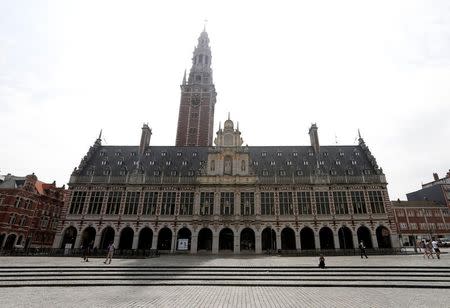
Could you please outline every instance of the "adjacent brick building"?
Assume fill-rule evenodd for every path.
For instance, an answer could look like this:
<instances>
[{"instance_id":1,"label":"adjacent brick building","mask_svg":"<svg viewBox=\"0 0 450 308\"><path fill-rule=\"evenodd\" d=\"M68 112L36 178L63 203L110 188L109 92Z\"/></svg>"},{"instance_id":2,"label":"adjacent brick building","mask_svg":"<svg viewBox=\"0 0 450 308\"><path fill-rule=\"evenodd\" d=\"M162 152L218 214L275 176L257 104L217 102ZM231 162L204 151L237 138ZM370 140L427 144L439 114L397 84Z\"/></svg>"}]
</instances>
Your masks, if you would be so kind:
<instances>
[{"instance_id":1,"label":"adjacent brick building","mask_svg":"<svg viewBox=\"0 0 450 308\"><path fill-rule=\"evenodd\" d=\"M65 186L58 188L55 183L49 184L39 181L34 174L23 177L14 176L9 174L5 176L0 176L0 249L12 249L15 247L51 247L54 239L61 211L64 201Z\"/></svg>"},{"instance_id":2,"label":"adjacent brick building","mask_svg":"<svg viewBox=\"0 0 450 308\"><path fill-rule=\"evenodd\" d=\"M450 169L444 178L439 178L438 173L433 173L434 181L424 184L420 190L406 194L409 201L433 201L439 204L445 205L450 208Z\"/></svg>"}]
</instances>

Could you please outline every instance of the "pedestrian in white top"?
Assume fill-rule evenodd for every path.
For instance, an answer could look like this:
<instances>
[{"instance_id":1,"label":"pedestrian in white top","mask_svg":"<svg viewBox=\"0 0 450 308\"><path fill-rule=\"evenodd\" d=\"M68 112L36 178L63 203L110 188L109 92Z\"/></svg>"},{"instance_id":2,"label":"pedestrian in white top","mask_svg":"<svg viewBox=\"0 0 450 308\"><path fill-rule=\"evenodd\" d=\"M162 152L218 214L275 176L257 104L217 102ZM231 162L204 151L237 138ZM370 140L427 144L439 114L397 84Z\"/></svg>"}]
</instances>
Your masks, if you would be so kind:
<instances>
[{"instance_id":1,"label":"pedestrian in white top","mask_svg":"<svg viewBox=\"0 0 450 308\"><path fill-rule=\"evenodd\" d=\"M434 238L431 244L432 244L432 247L434 251L435 252L438 259L440 259L440 250L438 246L437 242Z\"/></svg>"},{"instance_id":2,"label":"pedestrian in white top","mask_svg":"<svg viewBox=\"0 0 450 308\"><path fill-rule=\"evenodd\" d=\"M106 265L108 261L109 258L109 263L107 264L110 264L114 253L115 247L114 243L112 242L110 242L110 243L107 249L108 249L108 253L105 261L104 262Z\"/></svg>"}]
</instances>

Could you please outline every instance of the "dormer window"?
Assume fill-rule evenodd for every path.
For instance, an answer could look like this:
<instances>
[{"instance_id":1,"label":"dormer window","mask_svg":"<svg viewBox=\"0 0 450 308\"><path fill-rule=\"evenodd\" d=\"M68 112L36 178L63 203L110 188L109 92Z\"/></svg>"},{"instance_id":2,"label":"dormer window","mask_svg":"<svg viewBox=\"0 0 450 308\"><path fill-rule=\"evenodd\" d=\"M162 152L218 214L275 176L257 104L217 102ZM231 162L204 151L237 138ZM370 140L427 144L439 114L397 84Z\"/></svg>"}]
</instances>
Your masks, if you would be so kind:
<instances>
[{"instance_id":1,"label":"dormer window","mask_svg":"<svg viewBox=\"0 0 450 308\"><path fill-rule=\"evenodd\" d=\"M166 165L169 166L171 165L171 161L166 161Z\"/></svg>"},{"instance_id":2,"label":"dormer window","mask_svg":"<svg viewBox=\"0 0 450 308\"><path fill-rule=\"evenodd\" d=\"M110 175L110 171L111 170L107 169L103 171L103 175Z\"/></svg>"},{"instance_id":3,"label":"dormer window","mask_svg":"<svg viewBox=\"0 0 450 308\"><path fill-rule=\"evenodd\" d=\"M358 163L354 160L351 161L352 165L356 165Z\"/></svg>"},{"instance_id":4,"label":"dormer window","mask_svg":"<svg viewBox=\"0 0 450 308\"><path fill-rule=\"evenodd\" d=\"M155 170L153 173L154 176L160 176L160 171L159 170Z\"/></svg>"},{"instance_id":5,"label":"dormer window","mask_svg":"<svg viewBox=\"0 0 450 308\"><path fill-rule=\"evenodd\" d=\"M339 156L343 157L344 156L344 152L340 152L339 155Z\"/></svg>"},{"instance_id":6,"label":"dormer window","mask_svg":"<svg viewBox=\"0 0 450 308\"><path fill-rule=\"evenodd\" d=\"M280 170L279 173L280 176L286 176L286 171L284 170Z\"/></svg>"},{"instance_id":7,"label":"dormer window","mask_svg":"<svg viewBox=\"0 0 450 308\"><path fill-rule=\"evenodd\" d=\"M319 160L319 165L324 165L324 161L322 159L320 162Z\"/></svg>"},{"instance_id":8,"label":"dormer window","mask_svg":"<svg viewBox=\"0 0 450 308\"><path fill-rule=\"evenodd\" d=\"M105 152L103 151L101 151L100 154L100 156L105 156Z\"/></svg>"},{"instance_id":9,"label":"dormer window","mask_svg":"<svg viewBox=\"0 0 450 308\"><path fill-rule=\"evenodd\" d=\"M360 156L360 154L357 150L355 153L356 156Z\"/></svg>"},{"instance_id":10,"label":"dormer window","mask_svg":"<svg viewBox=\"0 0 450 308\"><path fill-rule=\"evenodd\" d=\"M336 160L335 163L337 165L341 165L341 162L338 160Z\"/></svg>"},{"instance_id":11,"label":"dormer window","mask_svg":"<svg viewBox=\"0 0 450 308\"><path fill-rule=\"evenodd\" d=\"M149 165L153 166L155 162L154 161L150 161L149 164Z\"/></svg>"},{"instance_id":12,"label":"dormer window","mask_svg":"<svg viewBox=\"0 0 450 308\"><path fill-rule=\"evenodd\" d=\"M167 153L165 152L161 152L161 156L165 157Z\"/></svg>"},{"instance_id":13,"label":"dormer window","mask_svg":"<svg viewBox=\"0 0 450 308\"><path fill-rule=\"evenodd\" d=\"M371 173L371 171L366 169L365 171L364 169L364 174L366 175L370 175Z\"/></svg>"},{"instance_id":14,"label":"dormer window","mask_svg":"<svg viewBox=\"0 0 450 308\"><path fill-rule=\"evenodd\" d=\"M305 165L308 165L309 163L309 162L305 160L306 161L303 161L304 166Z\"/></svg>"},{"instance_id":15,"label":"dormer window","mask_svg":"<svg viewBox=\"0 0 450 308\"><path fill-rule=\"evenodd\" d=\"M145 156L150 156L150 152L145 152Z\"/></svg>"},{"instance_id":16,"label":"dormer window","mask_svg":"<svg viewBox=\"0 0 450 308\"><path fill-rule=\"evenodd\" d=\"M298 156L298 152L293 152L293 156L296 157Z\"/></svg>"},{"instance_id":17,"label":"dormer window","mask_svg":"<svg viewBox=\"0 0 450 308\"><path fill-rule=\"evenodd\" d=\"M253 165L256 166L258 166L258 161L253 161Z\"/></svg>"},{"instance_id":18,"label":"dormer window","mask_svg":"<svg viewBox=\"0 0 450 308\"><path fill-rule=\"evenodd\" d=\"M183 161L182 164L184 166L186 166L188 162L187 161Z\"/></svg>"},{"instance_id":19,"label":"dormer window","mask_svg":"<svg viewBox=\"0 0 450 308\"><path fill-rule=\"evenodd\" d=\"M347 175L353 175L353 170L349 169L348 171L347 169Z\"/></svg>"},{"instance_id":20,"label":"dormer window","mask_svg":"<svg viewBox=\"0 0 450 308\"><path fill-rule=\"evenodd\" d=\"M267 152L262 152L261 155L262 157L266 157L267 156Z\"/></svg>"},{"instance_id":21,"label":"dormer window","mask_svg":"<svg viewBox=\"0 0 450 308\"><path fill-rule=\"evenodd\" d=\"M135 166L138 165L138 161L134 161L133 163Z\"/></svg>"},{"instance_id":22,"label":"dormer window","mask_svg":"<svg viewBox=\"0 0 450 308\"><path fill-rule=\"evenodd\" d=\"M172 176L177 176L177 171L176 170L172 170L170 174Z\"/></svg>"},{"instance_id":23,"label":"dormer window","mask_svg":"<svg viewBox=\"0 0 450 308\"><path fill-rule=\"evenodd\" d=\"M182 152L177 152L177 157L181 157L182 156Z\"/></svg>"},{"instance_id":24,"label":"dormer window","mask_svg":"<svg viewBox=\"0 0 450 308\"><path fill-rule=\"evenodd\" d=\"M263 170L263 174L262 172L263 176L268 176L268 170Z\"/></svg>"},{"instance_id":25,"label":"dormer window","mask_svg":"<svg viewBox=\"0 0 450 308\"><path fill-rule=\"evenodd\" d=\"M122 165L123 161L122 160L118 160L120 161L117 161L117 165Z\"/></svg>"},{"instance_id":26,"label":"dormer window","mask_svg":"<svg viewBox=\"0 0 450 308\"><path fill-rule=\"evenodd\" d=\"M337 174L336 170L330 170L330 175L336 175Z\"/></svg>"},{"instance_id":27,"label":"dormer window","mask_svg":"<svg viewBox=\"0 0 450 308\"><path fill-rule=\"evenodd\" d=\"M215 171L215 160L211 160L210 165L210 171Z\"/></svg>"},{"instance_id":28,"label":"dormer window","mask_svg":"<svg viewBox=\"0 0 450 308\"><path fill-rule=\"evenodd\" d=\"M297 170L296 173L297 176L302 176L303 175L303 171L301 170Z\"/></svg>"},{"instance_id":29,"label":"dormer window","mask_svg":"<svg viewBox=\"0 0 450 308\"><path fill-rule=\"evenodd\" d=\"M270 164L270 165L274 166L275 165L275 161L271 161Z\"/></svg>"},{"instance_id":30,"label":"dormer window","mask_svg":"<svg viewBox=\"0 0 450 308\"><path fill-rule=\"evenodd\" d=\"M120 175L123 176L127 174L127 170L126 169L122 169L121 171L120 169Z\"/></svg>"},{"instance_id":31,"label":"dormer window","mask_svg":"<svg viewBox=\"0 0 450 308\"><path fill-rule=\"evenodd\" d=\"M277 152L277 156L280 157L282 156L282 152Z\"/></svg>"},{"instance_id":32,"label":"dormer window","mask_svg":"<svg viewBox=\"0 0 450 308\"><path fill-rule=\"evenodd\" d=\"M309 152L308 155L310 156L314 156L314 153L313 152Z\"/></svg>"},{"instance_id":33,"label":"dormer window","mask_svg":"<svg viewBox=\"0 0 450 308\"><path fill-rule=\"evenodd\" d=\"M286 165L289 166L293 165L292 164L292 161L286 161Z\"/></svg>"},{"instance_id":34,"label":"dormer window","mask_svg":"<svg viewBox=\"0 0 450 308\"><path fill-rule=\"evenodd\" d=\"M323 152L323 156L328 156L328 152Z\"/></svg>"},{"instance_id":35,"label":"dormer window","mask_svg":"<svg viewBox=\"0 0 450 308\"><path fill-rule=\"evenodd\" d=\"M91 168L87 171L87 175L94 175L94 170L95 169Z\"/></svg>"},{"instance_id":36,"label":"dormer window","mask_svg":"<svg viewBox=\"0 0 450 308\"><path fill-rule=\"evenodd\" d=\"M192 155L193 157L197 157L198 153L197 152L193 152Z\"/></svg>"},{"instance_id":37,"label":"dormer window","mask_svg":"<svg viewBox=\"0 0 450 308\"><path fill-rule=\"evenodd\" d=\"M131 156L136 156L136 152L131 152Z\"/></svg>"},{"instance_id":38,"label":"dormer window","mask_svg":"<svg viewBox=\"0 0 450 308\"><path fill-rule=\"evenodd\" d=\"M194 176L194 171L193 170L189 170L188 172L188 176Z\"/></svg>"},{"instance_id":39,"label":"dormer window","mask_svg":"<svg viewBox=\"0 0 450 308\"><path fill-rule=\"evenodd\" d=\"M116 156L120 156L121 152L115 152L114 156L115 155Z\"/></svg>"},{"instance_id":40,"label":"dormer window","mask_svg":"<svg viewBox=\"0 0 450 308\"><path fill-rule=\"evenodd\" d=\"M105 161L104 159L101 163L101 165L106 165L107 163L106 159Z\"/></svg>"}]
</instances>

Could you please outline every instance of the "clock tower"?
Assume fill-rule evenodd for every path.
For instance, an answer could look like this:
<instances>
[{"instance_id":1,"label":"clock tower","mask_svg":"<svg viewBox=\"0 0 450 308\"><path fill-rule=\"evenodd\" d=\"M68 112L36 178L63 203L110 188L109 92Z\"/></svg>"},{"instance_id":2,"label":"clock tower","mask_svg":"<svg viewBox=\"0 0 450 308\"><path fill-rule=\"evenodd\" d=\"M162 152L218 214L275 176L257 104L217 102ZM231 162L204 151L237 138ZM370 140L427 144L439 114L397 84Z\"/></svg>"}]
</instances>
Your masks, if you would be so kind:
<instances>
[{"instance_id":1,"label":"clock tower","mask_svg":"<svg viewBox=\"0 0 450 308\"><path fill-rule=\"evenodd\" d=\"M185 71L181 88L181 95L178 122L176 141L176 146L212 146L214 115L214 109L216 101L216 93L212 75L211 62L211 51L207 32L203 30L198 39L198 44L195 48L193 53L192 64L187 81Z\"/></svg>"}]
</instances>

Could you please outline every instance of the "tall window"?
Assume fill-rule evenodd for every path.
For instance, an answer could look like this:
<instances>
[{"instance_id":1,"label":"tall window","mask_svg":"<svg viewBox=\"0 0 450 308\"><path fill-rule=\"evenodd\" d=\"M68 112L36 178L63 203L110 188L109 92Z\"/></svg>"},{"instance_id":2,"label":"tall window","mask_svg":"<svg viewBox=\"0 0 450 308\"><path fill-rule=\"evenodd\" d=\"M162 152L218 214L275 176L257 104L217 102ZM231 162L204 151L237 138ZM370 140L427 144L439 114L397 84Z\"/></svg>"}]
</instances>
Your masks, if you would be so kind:
<instances>
[{"instance_id":1,"label":"tall window","mask_svg":"<svg viewBox=\"0 0 450 308\"><path fill-rule=\"evenodd\" d=\"M364 192L362 191L353 191L351 192L351 196L353 207L354 213L356 214L360 214L367 213L366 202L365 204L364 196Z\"/></svg>"},{"instance_id":2,"label":"tall window","mask_svg":"<svg viewBox=\"0 0 450 308\"><path fill-rule=\"evenodd\" d=\"M333 199L335 207L336 214L340 215L349 213L348 207L348 203L345 191L339 191L337 192L333 192Z\"/></svg>"},{"instance_id":3,"label":"tall window","mask_svg":"<svg viewBox=\"0 0 450 308\"><path fill-rule=\"evenodd\" d=\"M261 192L261 215L274 215L275 211L274 210L274 192Z\"/></svg>"},{"instance_id":4,"label":"tall window","mask_svg":"<svg viewBox=\"0 0 450 308\"><path fill-rule=\"evenodd\" d=\"M221 200L220 207L221 215L233 215L234 213L234 193L232 192L222 192L221 195Z\"/></svg>"},{"instance_id":5,"label":"tall window","mask_svg":"<svg viewBox=\"0 0 450 308\"><path fill-rule=\"evenodd\" d=\"M119 214L120 206L122 198L122 192L120 191L110 191L108 197L106 212L106 214L111 215L117 215Z\"/></svg>"},{"instance_id":6,"label":"tall window","mask_svg":"<svg viewBox=\"0 0 450 308\"><path fill-rule=\"evenodd\" d=\"M280 214L281 215L292 215L294 214L293 209L292 192L280 192L279 194Z\"/></svg>"},{"instance_id":7,"label":"tall window","mask_svg":"<svg viewBox=\"0 0 450 308\"><path fill-rule=\"evenodd\" d=\"M316 206L318 216L319 215L323 215L330 214L329 198L328 193L328 192L315 192Z\"/></svg>"},{"instance_id":8,"label":"tall window","mask_svg":"<svg viewBox=\"0 0 450 308\"><path fill-rule=\"evenodd\" d=\"M384 205L383 201L382 192L380 191L370 191L368 192L369 196L369 199L371 207L372 212L375 213L385 213Z\"/></svg>"},{"instance_id":9,"label":"tall window","mask_svg":"<svg viewBox=\"0 0 450 308\"><path fill-rule=\"evenodd\" d=\"M72 196L71 204L69 212L71 214L81 214L82 212L86 197L87 193L88 192L82 191L74 191L73 195Z\"/></svg>"},{"instance_id":10,"label":"tall window","mask_svg":"<svg viewBox=\"0 0 450 308\"><path fill-rule=\"evenodd\" d=\"M302 192L297 192L298 208L298 213L302 215L310 215L312 214L311 203L311 199L310 192L304 191L300 191Z\"/></svg>"},{"instance_id":11,"label":"tall window","mask_svg":"<svg viewBox=\"0 0 450 308\"><path fill-rule=\"evenodd\" d=\"M133 191L129 191L126 195L126 200L125 204L124 215L137 215L138 206L139 202L140 192Z\"/></svg>"},{"instance_id":12,"label":"tall window","mask_svg":"<svg viewBox=\"0 0 450 308\"><path fill-rule=\"evenodd\" d=\"M162 198L161 211L161 215L173 215L176 213L175 212L176 192L163 192Z\"/></svg>"},{"instance_id":13,"label":"tall window","mask_svg":"<svg viewBox=\"0 0 450 308\"><path fill-rule=\"evenodd\" d=\"M213 214L214 198L214 193L212 192L201 192L200 199L200 215L211 215Z\"/></svg>"},{"instance_id":14,"label":"tall window","mask_svg":"<svg viewBox=\"0 0 450 308\"><path fill-rule=\"evenodd\" d=\"M145 192L144 195L143 206L143 210L142 214L145 215L156 215L157 204L158 196L158 192Z\"/></svg>"},{"instance_id":15,"label":"tall window","mask_svg":"<svg viewBox=\"0 0 450 308\"><path fill-rule=\"evenodd\" d=\"M180 215L193 215L194 197L194 193L192 192L183 192L181 193L180 204Z\"/></svg>"},{"instance_id":16,"label":"tall window","mask_svg":"<svg viewBox=\"0 0 450 308\"><path fill-rule=\"evenodd\" d=\"M254 215L254 192L242 192L241 195L241 215L247 216L248 215Z\"/></svg>"},{"instance_id":17,"label":"tall window","mask_svg":"<svg viewBox=\"0 0 450 308\"><path fill-rule=\"evenodd\" d=\"M89 201L88 214L94 214L99 215L101 211L102 204L104 199L105 192L101 191L96 191L91 193L91 196Z\"/></svg>"},{"instance_id":18,"label":"tall window","mask_svg":"<svg viewBox=\"0 0 450 308\"><path fill-rule=\"evenodd\" d=\"M16 197L15 205L14 206L15 208L19 208L21 203L21 198L20 197Z\"/></svg>"}]
</instances>

